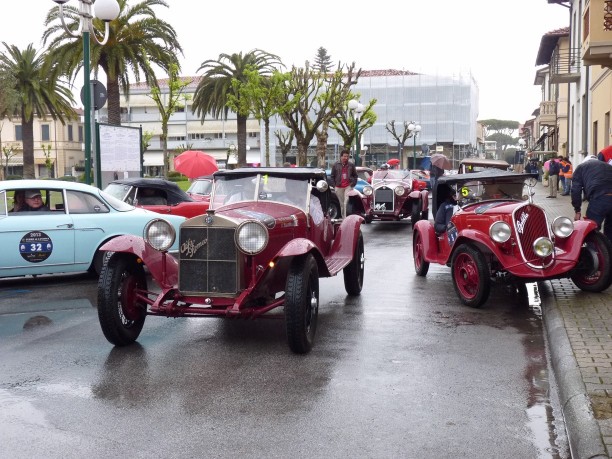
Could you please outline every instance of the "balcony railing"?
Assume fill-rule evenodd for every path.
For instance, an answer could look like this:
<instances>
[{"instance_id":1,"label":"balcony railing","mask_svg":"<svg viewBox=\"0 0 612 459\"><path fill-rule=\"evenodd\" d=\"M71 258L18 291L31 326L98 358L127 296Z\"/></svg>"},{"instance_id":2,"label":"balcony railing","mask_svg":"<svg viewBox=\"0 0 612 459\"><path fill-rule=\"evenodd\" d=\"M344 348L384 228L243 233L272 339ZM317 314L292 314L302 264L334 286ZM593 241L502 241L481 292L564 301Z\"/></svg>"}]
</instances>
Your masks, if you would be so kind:
<instances>
[{"instance_id":1,"label":"balcony railing","mask_svg":"<svg viewBox=\"0 0 612 459\"><path fill-rule=\"evenodd\" d=\"M539 121L540 125L549 126L557 126L557 103L554 101L542 101L540 104L540 110Z\"/></svg>"},{"instance_id":2,"label":"balcony railing","mask_svg":"<svg viewBox=\"0 0 612 459\"><path fill-rule=\"evenodd\" d=\"M581 51L579 48L570 48L566 49L556 49L553 53L550 64L550 77L551 83L560 83L577 82L580 78L580 71L582 64L580 55Z\"/></svg>"}]
</instances>

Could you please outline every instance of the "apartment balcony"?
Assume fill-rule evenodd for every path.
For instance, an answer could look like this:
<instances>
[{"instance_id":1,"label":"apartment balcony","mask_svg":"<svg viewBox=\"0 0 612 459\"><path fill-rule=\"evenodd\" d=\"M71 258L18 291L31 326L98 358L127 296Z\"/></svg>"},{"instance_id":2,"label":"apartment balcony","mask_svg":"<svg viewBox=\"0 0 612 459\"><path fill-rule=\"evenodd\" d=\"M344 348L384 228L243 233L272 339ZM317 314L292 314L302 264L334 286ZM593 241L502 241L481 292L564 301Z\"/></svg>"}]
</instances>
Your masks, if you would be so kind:
<instances>
[{"instance_id":1,"label":"apartment balcony","mask_svg":"<svg viewBox=\"0 0 612 459\"><path fill-rule=\"evenodd\" d=\"M541 126L551 126L555 127L557 124L557 103L554 101L542 101L540 104L539 122Z\"/></svg>"},{"instance_id":2,"label":"apartment balcony","mask_svg":"<svg viewBox=\"0 0 612 459\"><path fill-rule=\"evenodd\" d=\"M583 28L581 54L585 66L597 65L601 65L605 67L612 67L612 22L610 14L607 10L611 2L604 0L591 0L585 7L582 18Z\"/></svg>"},{"instance_id":3,"label":"apartment balcony","mask_svg":"<svg viewBox=\"0 0 612 459\"><path fill-rule=\"evenodd\" d=\"M562 83L570 83L580 81L580 71L582 64L580 53L580 49L576 48L567 48L565 49L555 49L551 57L550 66L550 82L555 84Z\"/></svg>"}]
</instances>

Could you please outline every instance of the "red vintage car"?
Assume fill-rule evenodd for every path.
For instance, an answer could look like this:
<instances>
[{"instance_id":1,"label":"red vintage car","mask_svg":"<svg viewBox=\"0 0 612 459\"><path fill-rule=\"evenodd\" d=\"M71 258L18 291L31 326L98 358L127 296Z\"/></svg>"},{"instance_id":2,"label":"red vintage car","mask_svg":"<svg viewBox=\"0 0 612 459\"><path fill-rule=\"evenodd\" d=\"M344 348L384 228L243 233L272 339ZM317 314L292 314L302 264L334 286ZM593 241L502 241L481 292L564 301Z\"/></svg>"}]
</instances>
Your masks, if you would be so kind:
<instances>
[{"instance_id":1,"label":"red vintage car","mask_svg":"<svg viewBox=\"0 0 612 459\"><path fill-rule=\"evenodd\" d=\"M209 200L196 200L189 196L175 182L158 178L140 178L136 177L116 180L108 184L104 191L117 198L129 204L163 214L179 215L188 218L204 214L209 206Z\"/></svg>"},{"instance_id":2,"label":"red vintage car","mask_svg":"<svg viewBox=\"0 0 612 459\"><path fill-rule=\"evenodd\" d=\"M478 308L487 301L492 281L504 281L516 287L515 291L524 291L525 283L555 278L570 278L583 291L600 292L608 288L612 282L611 260L612 245L597 229L597 225L591 220L574 221L562 215L550 223L544 210L532 201L532 188L537 182L533 175L493 169L488 169L480 172L443 176L437 180L434 210L452 193L459 194L458 209L452 216L446 230L437 234L432 222L421 220L415 225L413 233L413 254L415 270L418 276L426 276L431 262L450 266L456 293L464 304Z\"/></svg>"},{"instance_id":3,"label":"red vintage car","mask_svg":"<svg viewBox=\"0 0 612 459\"><path fill-rule=\"evenodd\" d=\"M361 231L362 218L355 215L347 217L341 222L332 219L326 210L332 197L324 170L312 168L243 168L215 173L210 207L206 214L188 220L180 227L178 259L166 253L177 236L171 225L160 222L146 229L143 237L120 237L100 248L109 253L99 281L98 311L102 332L111 343L121 346L134 342L140 334L147 315L174 317L188 317L257 318L277 308L283 308L289 348L297 354L311 351L317 326L319 299L319 278L334 276L343 271L345 289L349 295L360 295L364 276L364 243ZM155 286L148 286L144 267L151 273Z\"/></svg>"},{"instance_id":4,"label":"red vintage car","mask_svg":"<svg viewBox=\"0 0 612 459\"><path fill-rule=\"evenodd\" d=\"M348 213L362 215L367 223L377 220L382 221L395 221L410 218L413 226L419 219L428 219L429 203L429 194L426 188L426 183L418 178L411 170L393 170L387 169L373 172L371 186L364 186L362 192L354 190L349 193Z\"/></svg>"},{"instance_id":5,"label":"red vintage car","mask_svg":"<svg viewBox=\"0 0 612 459\"><path fill-rule=\"evenodd\" d=\"M186 194L193 199L197 201L201 201L210 202L210 195L212 188L212 181L213 183L212 175L208 175L194 179L189 187L186 191Z\"/></svg>"}]
</instances>

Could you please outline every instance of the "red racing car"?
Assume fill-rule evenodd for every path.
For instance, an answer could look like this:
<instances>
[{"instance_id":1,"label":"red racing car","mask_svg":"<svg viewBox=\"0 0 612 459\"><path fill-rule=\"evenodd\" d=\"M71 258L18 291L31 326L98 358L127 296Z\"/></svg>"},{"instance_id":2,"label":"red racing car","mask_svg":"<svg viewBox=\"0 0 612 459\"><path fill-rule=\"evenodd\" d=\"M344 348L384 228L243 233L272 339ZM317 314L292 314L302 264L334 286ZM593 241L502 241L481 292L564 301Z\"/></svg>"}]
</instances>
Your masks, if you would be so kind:
<instances>
[{"instance_id":1,"label":"red racing car","mask_svg":"<svg viewBox=\"0 0 612 459\"><path fill-rule=\"evenodd\" d=\"M215 172L209 211L205 214L186 220L176 235L172 226L160 220L146 229L143 237L130 236L117 238L102 247L109 254L99 280L98 312L102 331L111 343L120 346L134 342L140 334L147 315L170 317L188 317L257 318L277 308L283 308L285 324L289 346L294 353L307 353L312 349L317 325L319 301L319 278L334 276L343 271L345 289L349 295L360 295L364 276L364 242L360 229L363 219L355 215L346 217L342 222L332 219L327 210L332 198L324 170L312 168L245 168ZM177 236L179 240L178 259L166 253ZM151 273L155 286L148 286L144 267Z\"/></svg>"},{"instance_id":2,"label":"red racing car","mask_svg":"<svg viewBox=\"0 0 612 459\"><path fill-rule=\"evenodd\" d=\"M436 235L433 222L423 220L416 223L413 233L413 258L417 275L426 276L431 262L450 266L456 292L464 304L479 308L488 298L492 281L504 281L514 284L520 292L526 283L555 278L570 278L583 291L600 292L608 288L612 282L611 260L612 246L606 237L597 230L596 223L590 220L574 221L561 215L550 224L544 210L531 200L536 182L535 176L493 169L488 169L480 172L444 176L438 179L434 212L450 193L459 195L458 209L449 222L446 230Z\"/></svg>"}]
</instances>

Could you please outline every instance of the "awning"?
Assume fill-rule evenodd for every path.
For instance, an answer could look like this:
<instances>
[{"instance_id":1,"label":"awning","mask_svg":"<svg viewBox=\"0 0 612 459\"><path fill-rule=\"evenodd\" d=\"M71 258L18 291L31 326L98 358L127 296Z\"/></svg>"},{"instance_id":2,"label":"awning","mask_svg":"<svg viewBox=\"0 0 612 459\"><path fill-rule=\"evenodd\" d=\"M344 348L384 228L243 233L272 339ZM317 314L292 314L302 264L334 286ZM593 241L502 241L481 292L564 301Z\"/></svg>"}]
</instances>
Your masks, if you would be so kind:
<instances>
[{"instance_id":1,"label":"awning","mask_svg":"<svg viewBox=\"0 0 612 459\"><path fill-rule=\"evenodd\" d=\"M144 152L144 166L163 166L163 153Z\"/></svg>"}]
</instances>

